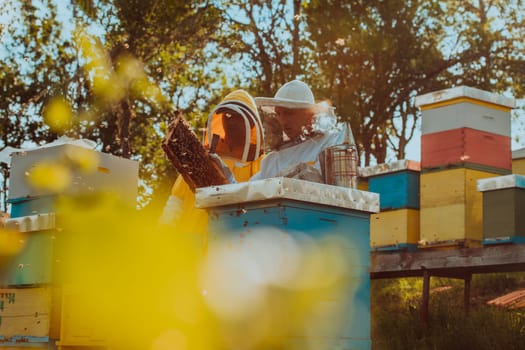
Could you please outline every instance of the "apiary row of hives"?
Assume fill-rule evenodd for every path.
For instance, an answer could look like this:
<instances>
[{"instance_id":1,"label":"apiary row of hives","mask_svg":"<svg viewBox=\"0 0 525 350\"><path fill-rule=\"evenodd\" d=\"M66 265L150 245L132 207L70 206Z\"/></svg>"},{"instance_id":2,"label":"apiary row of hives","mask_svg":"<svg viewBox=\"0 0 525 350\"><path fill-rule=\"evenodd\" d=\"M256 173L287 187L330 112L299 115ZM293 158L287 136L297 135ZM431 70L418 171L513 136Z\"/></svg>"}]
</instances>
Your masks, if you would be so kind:
<instances>
[{"instance_id":1,"label":"apiary row of hives","mask_svg":"<svg viewBox=\"0 0 525 350\"><path fill-rule=\"evenodd\" d=\"M416 97L416 103L422 110L421 162L401 161L368 167L361 169L361 177L368 185L369 190L380 194L381 212L371 217L371 246L373 250L407 249L448 246L478 246L495 242L516 242L521 234L518 228L501 230L502 212L512 213L509 207L503 209L502 202L513 203L520 200L515 193L521 183L513 174L525 173L525 155L511 152L511 111L515 106L514 99L468 87L462 86ZM495 194L501 190L503 181L507 195ZM506 223L512 222L507 214ZM505 180L508 174L513 180Z\"/></svg>"},{"instance_id":2,"label":"apiary row of hives","mask_svg":"<svg viewBox=\"0 0 525 350\"><path fill-rule=\"evenodd\" d=\"M334 246L338 251L332 254L333 265L319 249L319 267L341 275L332 282L335 291L328 293L315 313L315 318L324 317L328 326L334 319L341 320L343 326L317 327L314 334L307 330L289 339L301 349L301 344L316 340L321 348L329 348L334 342L346 348L370 349L370 298L369 219L370 213L379 211L379 196L374 193L287 178L272 178L253 182L203 188L196 202L211 211L209 248L219 244L220 240L229 239L228 250L232 258L240 259L247 253L243 251L260 242L269 250L264 262L266 272L270 259L277 271L294 268L296 259L309 261L308 256L314 247ZM24 247L5 268L5 278L0 285L0 338L0 348L11 346L66 349L75 347L108 348L114 339L115 328L107 327L108 321L101 320L93 309L110 303L111 288L102 284L88 285L90 290L83 292L87 283L76 285L64 277L64 270L71 270L81 278L90 281L88 274L98 274L97 268L79 270L64 266L71 251L62 242L76 241L78 226L63 228L64 212L57 209L61 197L52 191L40 191L29 184L25 175L44 160L67 165L79 149L70 145L16 154L12 158L12 174L17 174L9 199L11 206L11 216L4 226L13 230L13 234L23 234ZM109 187L120 189L123 199L136 196L137 172L138 168L135 162L100 153L97 165L88 173L79 170L76 163L71 165L71 175L75 181L62 189L65 194L79 195ZM102 246L88 243L96 232L88 232L88 239L81 241L90 248L86 255L93 255L96 261ZM282 306L274 312L284 315L277 320L284 323L294 322ZM106 242L110 251L121 248L108 243L116 241L110 239ZM243 283L243 279L234 274L231 279ZM311 261L303 266L311 271ZM334 298L336 291L345 297ZM303 277L303 273L292 273L293 276ZM272 241L265 244L267 237L272 237ZM3 294L8 301L2 304ZM291 279L289 284L300 284Z\"/></svg>"},{"instance_id":3,"label":"apiary row of hives","mask_svg":"<svg viewBox=\"0 0 525 350\"><path fill-rule=\"evenodd\" d=\"M270 226L298 239L306 234L311 238L330 236L347 241L345 263L350 268L353 287L351 297L343 298L334 308L346 313L345 326L336 338L348 347L370 349L370 291L368 243L374 249L383 250L509 242L519 242L519 237L525 237L519 230L522 218L507 206L522 206L525 180L510 173L525 170L525 164L517 157L513 163L510 148L510 112L514 104L513 100L475 89L460 87L418 97L418 103L423 112L421 162L404 160L361 169L362 181L358 188L372 193L291 179L272 179L256 184L237 184L233 187L212 188L208 199L214 202L205 207L212 211L211 228L220 232L225 227L228 235L237 237L235 248L242 247L250 235L260 226ZM11 218L7 220L6 227L23 234L24 249L8 264L4 266L2 286L0 290L0 346L23 345L46 348L49 342L61 347L76 346L100 347L105 344L105 330L99 329L89 310L90 301L79 303L79 291L55 280L60 271L60 249L57 238L63 235L56 223L54 213L57 195L31 186L26 180L36 164L56 164L58 169L69 168L71 181L60 190L69 194L79 194L109 187L117 190L132 206L136 197L138 165L134 162L98 152L95 166L89 166L91 155L71 145L60 145L13 155L12 159L10 192ZM493 207L500 210L486 214Z\"/></svg>"}]
</instances>

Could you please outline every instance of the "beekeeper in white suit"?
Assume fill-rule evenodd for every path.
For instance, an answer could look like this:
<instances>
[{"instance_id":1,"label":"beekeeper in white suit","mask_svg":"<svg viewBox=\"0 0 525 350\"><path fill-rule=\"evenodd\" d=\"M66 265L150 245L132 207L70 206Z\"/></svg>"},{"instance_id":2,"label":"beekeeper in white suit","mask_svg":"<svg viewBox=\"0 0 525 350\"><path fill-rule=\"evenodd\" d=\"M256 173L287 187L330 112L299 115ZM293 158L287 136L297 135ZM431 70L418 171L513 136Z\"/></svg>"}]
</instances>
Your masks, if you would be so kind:
<instances>
[{"instance_id":1,"label":"beekeeper in white suit","mask_svg":"<svg viewBox=\"0 0 525 350\"><path fill-rule=\"evenodd\" d=\"M277 92L273 98L265 97L256 97L255 100L257 105L267 112L272 111L281 126L287 140L281 147L267 154L260 164L260 171L250 178L250 181L282 176L322 182L321 168L319 160L319 154L328 147L342 143L344 138L344 131L341 125L336 124L336 118L332 108L315 103L313 94L309 86L300 80L294 80L283 85Z\"/></svg>"}]
</instances>

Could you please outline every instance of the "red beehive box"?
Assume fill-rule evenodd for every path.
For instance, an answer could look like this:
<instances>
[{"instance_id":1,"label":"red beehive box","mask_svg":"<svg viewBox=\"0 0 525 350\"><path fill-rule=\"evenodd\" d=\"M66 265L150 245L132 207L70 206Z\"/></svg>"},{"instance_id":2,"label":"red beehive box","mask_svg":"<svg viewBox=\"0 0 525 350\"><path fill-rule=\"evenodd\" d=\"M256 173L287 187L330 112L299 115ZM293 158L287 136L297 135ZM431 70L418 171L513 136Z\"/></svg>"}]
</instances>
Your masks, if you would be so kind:
<instances>
[{"instance_id":1,"label":"red beehive box","mask_svg":"<svg viewBox=\"0 0 525 350\"><path fill-rule=\"evenodd\" d=\"M503 173L510 173L512 169L511 140L509 137L469 128L460 128L423 135L421 138L421 165L423 169L438 168L454 165L460 165L473 164L491 168L499 169Z\"/></svg>"}]
</instances>

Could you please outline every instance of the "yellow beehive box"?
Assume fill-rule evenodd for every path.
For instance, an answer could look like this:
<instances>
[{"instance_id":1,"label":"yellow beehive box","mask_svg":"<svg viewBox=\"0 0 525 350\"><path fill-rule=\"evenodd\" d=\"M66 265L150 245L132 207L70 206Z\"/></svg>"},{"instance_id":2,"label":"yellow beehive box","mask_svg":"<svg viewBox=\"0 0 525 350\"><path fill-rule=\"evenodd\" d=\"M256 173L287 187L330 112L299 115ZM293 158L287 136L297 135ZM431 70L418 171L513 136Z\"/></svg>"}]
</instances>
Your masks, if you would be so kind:
<instances>
[{"instance_id":1,"label":"yellow beehive box","mask_svg":"<svg viewBox=\"0 0 525 350\"><path fill-rule=\"evenodd\" d=\"M523 148L513 151L512 152L512 173L515 174L521 175L525 175L525 148Z\"/></svg>"},{"instance_id":2,"label":"yellow beehive box","mask_svg":"<svg viewBox=\"0 0 525 350\"><path fill-rule=\"evenodd\" d=\"M464 242L481 242L483 237L482 232L482 206L478 204L468 207L464 204L454 204L445 206L426 208L421 208L420 217L420 234L421 238L420 243L423 245L430 245L438 243L451 242L461 243Z\"/></svg>"},{"instance_id":3,"label":"yellow beehive box","mask_svg":"<svg viewBox=\"0 0 525 350\"><path fill-rule=\"evenodd\" d=\"M523 159L513 160L512 163L512 173L515 174L521 175L525 175L525 158Z\"/></svg>"},{"instance_id":4,"label":"yellow beehive box","mask_svg":"<svg viewBox=\"0 0 525 350\"><path fill-rule=\"evenodd\" d=\"M357 189L364 191L368 191L368 175L363 173L364 168L363 167L359 167L358 169L359 177L358 175Z\"/></svg>"},{"instance_id":5,"label":"yellow beehive box","mask_svg":"<svg viewBox=\"0 0 525 350\"><path fill-rule=\"evenodd\" d=\"M358 184L357 185L357 189L360 190L364 191L368 191L368 180L363 178L359 178Z\"/></svg>"},{"instance_id":6,"label":"yellow beehive box","mask_svg":"<svg viewBox=\"0 0 525 350\"><path fill-rule=\"evenodd\" d=\"M481 192L477 192L477 180L490 177L501 176L499 173L465 168L458 168L441 170L422 173L420 179L420 208L440 207L454 204L475 203L481 203Z\"/></svg>"},{"instance_id":7,"label":"yellow beehive box","mask_svg":"<svg viewBox=\"0 0 525 350\"><path fill-rule=\"evenodd\" d=\"M494 172L463 168L456 168L437 171L421 173L420 191L421 195L420 210L420 237L423 244L450 241L482 241L482 194L477 189L477 180L501 175Z\"/></svg>"},{"instance_id":8,"label":"yellow beehive box","mask_svg":"<svg viewBox=\"0 0 525 350\"><path fill-rule=\"evenodd\" d=\"M388 247L389 246L401 247L409 245L415 245L419 242L420 219L419 210L415 209L397 209L370 215L370 239L372 248Z\"/></svg>"},{"instance_id":9,"label":"yellow beehive box","mask_svg":"<svg viewBox=\"0 0 525 350\"><path fill-rule=\"evenodd\" d=\"M51 289L48 287L36 287L34 288L0 288L0 335L8 341L13 338L18 337L26 337L34 339L41 339L46 342L49 335L51 304Z\"/></svg>"},{"instance_id":10,"label":"yellow beehive box","mask_svg":"<svg viewBox=\"0 0 525 350\"><path fill-rule=\"evenodd\" d=\"M63 288L61 314L60 339L57 343L60 347L69 346L82 346L103 347L107 345L108 330L103 321L97 318L97 300L87 293L83 293L81 288L71 285L65 285Z\"/></svg>"}]
</instances>

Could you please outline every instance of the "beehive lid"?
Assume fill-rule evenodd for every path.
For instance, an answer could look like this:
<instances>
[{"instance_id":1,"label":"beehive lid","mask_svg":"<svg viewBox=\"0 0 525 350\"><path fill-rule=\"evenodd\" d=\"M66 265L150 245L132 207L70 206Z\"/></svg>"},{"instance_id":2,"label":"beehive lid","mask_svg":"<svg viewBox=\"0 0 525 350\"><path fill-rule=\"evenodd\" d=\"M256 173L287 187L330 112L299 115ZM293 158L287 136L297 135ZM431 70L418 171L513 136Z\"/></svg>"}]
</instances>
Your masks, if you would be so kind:
<instances>
[{"instance_id":1,"label":"beehive lid","mask_svg":"<svg viewBox=\"0 0 525 350\"><path fill-rule=\"evenodd\" d=\"M39 214L20 217L15 218L11 218L4 220L4 226L8 229L15 230L21 232L29 232L49 230L56 228L56 222L55 213L42 213L44 214Z\"/></svg>"},{"instance_id":2,"label":"beehive lid","mask_svg":"<svg viewBox=\"0 0 525 350\"><path fill-rule=\"evenodd\" d=\"M139 163L136 161L119 157L106 153L100 152L72 143L53 143L41 147L13 153L11 154L10 183L8 198L10 202L20 199L32 198L49 195L66 194L93 193L97 191L105 191L109 190L118 194L122 200L132 205L136 204ZM67 169L67 174L65 184L61 190L50 188L36 187L31 184L28 178L29 173L37 164L59 164ZM84 170L82 165L85 163L89 164L88 169Z\"/></svg>"},{"instance_id":3,"label":"beehive lid","mask_svg":"<svg viewBox=\"0 0 525 350\"><path fill-rule=\"evenodd\" d=\"M419 172L421 169L420 162L415 161L411 160L398 160L394 162L384 163L372 166L365 167L359 169L359 173L361 177L368 177L375 176L383 174L396 172L401 171L410 170Z\"/></svg>"},{"instance_id":4,"label":"beehive lid","mask_svg":"<svg viewBox=\"0 0 525 350\"><path fill-rule=\"evenodd\" d=\"M525 158L525 148L520 148L522 149L519 149L512 151L512 159L520 159Z\"/></svg>"},{"instance_id":5,"label":"beehive lid","mask_svg":"<svg viewBox=\"0 0 525 350\"><path fill-rule=\"evenodd\" d=\"M486 191L510 188L525 188L525 176L514 174L510 174L512 175L507 175L501 176L482 179L477 180L477 190L482 192Z\"/></svg>"},{"instance_id":6,"label":"beehive lid","mask_svg":"<svg viewBox=\"0 0 525 350\"><path fill-rule=\"evenodd\" d=\"M264 201L274 199L288 199L368 212L379 212L379 194L348 188L317 183L296 179L279 177L241 183L200 188L196 190L196 207L201 208L207 208L238 204L242 203Z\"/></svg>"},{"instance_id":7,"label":"beehive lid","mask_svg":"<svg viewBox=\"0 0 525 350\"><path fill-rule=\"evenodd\" d=\"M509 108L515 108L516 104L515 99L475 88L466 86L459 86L452 88L446 89L433 92L422 95L416 97L415 103L417 107L421 107L461 98L468 98L484 102Z\"/></svg>"}]
</instances>

